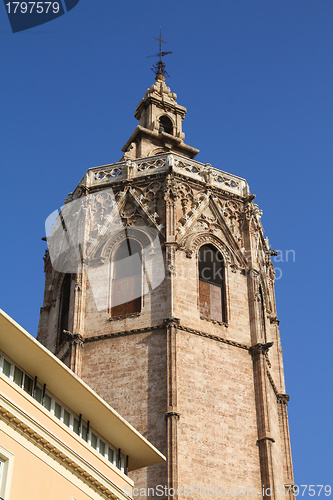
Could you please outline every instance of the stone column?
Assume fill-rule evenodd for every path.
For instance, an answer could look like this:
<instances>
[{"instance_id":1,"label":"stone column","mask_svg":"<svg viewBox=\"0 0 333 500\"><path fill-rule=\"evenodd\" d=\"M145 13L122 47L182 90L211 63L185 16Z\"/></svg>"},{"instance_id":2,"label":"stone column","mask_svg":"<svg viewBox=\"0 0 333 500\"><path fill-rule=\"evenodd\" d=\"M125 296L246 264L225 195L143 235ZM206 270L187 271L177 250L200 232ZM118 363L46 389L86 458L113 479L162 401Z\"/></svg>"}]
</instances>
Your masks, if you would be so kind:
<instances>
[{"instance_id":1,"label":"stone column","mask_svg":"<svg viewBox=\"0 0 333 500\"><path fill-rule=\"evenodd\" d=\"M275 441L271 435L271 429L269 411L268 390L267 385L269 382L267 377L266 364L266 353L268 349L268 345L259 343L250 349L252 355L253 363L255 391L255 396L257 415L258 441L261 474L263 489L263 498L268 498L272 500L276 498L276 486L274 482L274 475L272 451L272 445Z\"/></svg>"},{"instance_id":2,"label":"stone column","mask_svg":"<svg viewBox=\"0 0 333 500\"><path fill-rule=\"evenodd\" d=\"M82 351L84 339L80 334L76 333L66 332L67 334L68 343L70 344L70 368L76 375L81 376L81 371Z\"/></svg>"},{"instance_id":3,"label":"stone column","mask_svg":"<svg viewBox=\"0 0 333 500\"><path fill-rule=\"evenodd\" d=\"M177 348L176 343L177 327L181 321L177 318L169 318L165 320L167 339L167 410L166 414L167 424L167 465L168 469L167 473L168 481L167 487L169 492L173 490L176 492L178 488L178 457L177 430L178 422L180 415L177 409ZM175 492L175 495L168 495L169 500L177 500L178 496Z\"/></svg>"},{"instance_id":4,"label":"stone column","mask_svg":"<svg viewBox=\"0 0 333 500\"><path fill-rule=\"evenodd\" d=\"M289 427L288 420L287 407L289 399L289 395L285 394L279 394L277 398L278 402L278 406L280 429L281 440L283 455L285 458L284 469L285 485L286 487L293 486L294 484L292 461L290 442ZM290 500L295 498L291 488L286 489L286 498Z\"/></svg>"}]
</instances>

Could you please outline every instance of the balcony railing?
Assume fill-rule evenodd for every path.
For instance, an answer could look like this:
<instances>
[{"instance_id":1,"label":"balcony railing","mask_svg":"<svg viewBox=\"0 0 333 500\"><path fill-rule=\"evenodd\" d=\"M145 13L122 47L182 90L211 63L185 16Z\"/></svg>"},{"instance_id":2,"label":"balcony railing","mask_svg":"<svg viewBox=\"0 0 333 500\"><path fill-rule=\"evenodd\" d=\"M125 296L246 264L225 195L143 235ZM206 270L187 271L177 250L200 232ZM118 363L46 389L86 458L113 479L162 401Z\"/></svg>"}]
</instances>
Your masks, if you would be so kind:
<instances>
[{"instance_id":1,"label":"balcony railing","mask_svg":"<svg viewBox=\"0 0 333 500\"><path fill-rule=\"evenodd\" d=\"M194 160L188 159L180 155L172 153L166 153L150 157L127 160L103 166L90 168L84 178L84 182L88 187L105 186L124 179L141 177L161 172L167 172L171 169L175 172L202 183L242 196L246 196L250 194L249 187L246 180L213 167L209 164L204 164Z\"/></svg>"}]
</instances>

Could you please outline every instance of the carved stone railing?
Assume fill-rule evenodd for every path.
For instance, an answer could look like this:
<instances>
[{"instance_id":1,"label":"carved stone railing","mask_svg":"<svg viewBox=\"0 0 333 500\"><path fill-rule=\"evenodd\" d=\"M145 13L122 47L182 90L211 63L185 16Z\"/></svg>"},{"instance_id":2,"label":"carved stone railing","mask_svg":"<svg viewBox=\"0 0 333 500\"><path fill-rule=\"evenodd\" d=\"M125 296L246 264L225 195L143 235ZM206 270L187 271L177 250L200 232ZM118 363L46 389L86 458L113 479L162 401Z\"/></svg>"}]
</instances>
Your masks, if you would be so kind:
<instances>
[{"instance_id":1,"label":"carved stone railing","mask_svg":"<svg viewBox=\"0 0 333 500\"><path fill-rule=\"evenodd\" d=\"M166 172L171 169L175 172L190 178L220 189L235 193L241 196L246 196L250 194L249 187L245 179L239 177L225 172L213 167L209 164L204 164L173 153L167 153L150 157L127 160L112 164L103 166L90 168L87 173L84 180L88 187L103 186L121 180L140 177L165 171Z\"/></svg>"}]
</instances>

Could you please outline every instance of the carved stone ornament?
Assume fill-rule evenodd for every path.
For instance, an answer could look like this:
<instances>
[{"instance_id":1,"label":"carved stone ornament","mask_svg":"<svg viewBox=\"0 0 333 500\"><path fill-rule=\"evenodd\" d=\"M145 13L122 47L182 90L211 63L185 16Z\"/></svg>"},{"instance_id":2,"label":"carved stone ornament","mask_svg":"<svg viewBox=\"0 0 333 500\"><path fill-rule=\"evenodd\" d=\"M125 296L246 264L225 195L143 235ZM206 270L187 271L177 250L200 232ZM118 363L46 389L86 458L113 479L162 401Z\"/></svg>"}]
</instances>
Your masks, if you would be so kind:
<instances>
[{"instance_id":1,"label":"carved stone ornament","mask_svg":"<svg viewBox=\"0 0 333 500\"><path fill-rule=\"evenodd\" d=\"M173 317L169 318L165 318L163 322L164 326L170 327L168 326L177 327L180 325L180 319L178 318Z\"/></svg>"},{"instance_id":2,"label":"carved stone ornament","mask_svg":"<svg viewBox=\"0 0 333 500\"><path fill-rule=\"evenodd\" d=\"M65 335L66 333L67 339L68 341L79 345L83 345L84 341L84 338L78 333L67 331L64 330Z\"/></svg>"},{"instance_id":3,"label":"carved stone ornament","mask_svg":"<svg viewBox=\"0 0 333 500\"><path fill-rule=\"evenodd\" d=\"M269 316L270 324L274 324L279 325L280 321L279 321L277 316L275 315L271 315Z\"/></svg>"},{"instance_id":4,"label":"carved stone ornament","mask_svg":"<svg viewBox=\"0 0 333 500\"><path fill-rule=\"evenodd\" d=\"M144 249L150 247L153 251L154 245L154 241L156 237L156 232L152 228L146 227L134 226L128 228L126 232L128 237L137 241L141 244ZM101 250L101 257L105 262L110 259L120 244L125 238L124 231L120 231L119 233L110 237L105 244Z\"/></svg>"},{"instance_id":5,"label":"carved stone ornament","mask_svg":"<svg viewBox=\"0 0 333 500\"><path fill-rule=\"evenodd\" d=\"M175 411L168 411L168 413L167 411L165 415L167 419L168 418L176 418L174 419L178 420L180 419L180 415L181 415L179 412Z\"/></svg>"},{"instance_id":6,"label":"carved stone ornament","mask_svg":"<svg viewBox=\"0 0 333 500\"><path fill-rule=\"evenodd\" d=\"M223 257L225 264L231 265L232 272L236 272L239 267L244 268L247 264L243 254L237 248L236 251L228 245L217 235L212 232L201 232L199 233L191 233L183 239L178 248L186 253L186 256L190 258L195 254L197 254L200 247L206 244L211 244L219 250Z\"/></svg>"},{"instance_id":7,"label":"carved stone ornament","mask_svg":"<svg viewBox=\"0 0 333 500\"><path fill-rule=\"evenodd\" d=\"M217 248L223 256L225 263L231 264L235 264L235 259L227 245L214 235L207 233L192 233L185 241L183 245L179 247L179 248L184 250L187 256L190 257L195 253L196 254L201 246L205 244L211 244Z\"/></svg>"},{"instance_id":8,"label":"carved stone ornament","mask_svg":"<svg viewBox=\"0 0 333 500\"><path fill-rule=\"evenodd\" d=\"M277 395L277 399L280 404L285 405L287 406L290 399L289 395L287 394L283 394L281 393Z\"/></svg>"},{"instance_id":9,"label":"carved stone ornament","mask_svg":"<svg viewBox=\"0 0 333 500\"><path fill-rule=\"evenodd\" d=\"M261 354L261 353L265 355L268 351L273 345L275 343L271 342L264 343L266 344L259 343L255 345L250 348L251 353L256 354L256 355Z\"/></svg>"},{"instance_id":10,"label":"carved stone ornament","mask_svg":"<svg viewBox=\"0 0 333 500\"><path fill-rule=\"evenodd\" d=\"M142 187L134 187L130 189L130 192L135 199L140 205L142 209L147 208L150 215L155 221L159 219L158 207L163 195L163 185L159 182L155 181L148 184L148 186Z\"/></svg>"}]
</instances>

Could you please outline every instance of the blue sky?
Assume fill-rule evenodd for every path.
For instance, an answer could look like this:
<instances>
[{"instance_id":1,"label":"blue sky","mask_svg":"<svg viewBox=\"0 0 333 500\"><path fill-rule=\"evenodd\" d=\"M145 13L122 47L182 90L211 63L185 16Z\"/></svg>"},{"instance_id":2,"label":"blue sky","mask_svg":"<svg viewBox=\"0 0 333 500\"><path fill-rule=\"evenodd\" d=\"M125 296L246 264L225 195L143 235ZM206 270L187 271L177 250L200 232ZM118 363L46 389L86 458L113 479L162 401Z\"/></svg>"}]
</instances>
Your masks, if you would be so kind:
<instances>
[{"instance_id":1,"label":"blue sky","mask_svg":"<svg viewBox=\"0 0 333 500\"><path fill-rule=\"evenodd\" d=\"M1 265L1 307L32 334L36 334L43 290L44 221L74 188L89 167L119 161L123 146L137 125L133 115L136 105L154 80L150 67L154 60L145 58L159 49L153 36L158 36L160 24L172 55L167 56L168 84L188 110L183 126L188 144L200 149L197 160L246 178L263 214L262 221L272 248L281 250L284 262L275 262L281 276L275 285L285 366L287 391L291 396L289 415L296 484L332 484L332 310L332 241L331 204L332 174L333 2L328 0L245 0L142 2L101 0L95 1L81 0L72 11L45 25L20 33L11 33L4 5L0 4L1 132L0 139L2 176L1 209L3 243ZM286 250L294 250L296 258L286 262Z\"/></svg>"}]
</instances>

